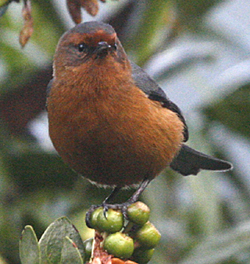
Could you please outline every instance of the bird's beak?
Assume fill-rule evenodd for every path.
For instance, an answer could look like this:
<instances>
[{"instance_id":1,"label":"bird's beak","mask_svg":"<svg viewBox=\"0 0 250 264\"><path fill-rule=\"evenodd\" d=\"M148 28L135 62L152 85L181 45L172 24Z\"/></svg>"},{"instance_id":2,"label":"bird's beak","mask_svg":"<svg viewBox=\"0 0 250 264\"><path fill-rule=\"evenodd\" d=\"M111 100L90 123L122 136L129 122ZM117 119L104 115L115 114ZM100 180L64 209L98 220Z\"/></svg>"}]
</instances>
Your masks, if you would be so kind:
<instances>
[{"instance_id":1,"label":"bird's beak","mask_svg":"<svg viewBox=\"0 0 250 264\"><path fill-rule=\"evenodd\" d=\"M97 54L106 54L109 49L111 49L111 45L109 45L106 41L102 41L98 43L97 48L96 50Z\"/></svg>"}]
</instances>

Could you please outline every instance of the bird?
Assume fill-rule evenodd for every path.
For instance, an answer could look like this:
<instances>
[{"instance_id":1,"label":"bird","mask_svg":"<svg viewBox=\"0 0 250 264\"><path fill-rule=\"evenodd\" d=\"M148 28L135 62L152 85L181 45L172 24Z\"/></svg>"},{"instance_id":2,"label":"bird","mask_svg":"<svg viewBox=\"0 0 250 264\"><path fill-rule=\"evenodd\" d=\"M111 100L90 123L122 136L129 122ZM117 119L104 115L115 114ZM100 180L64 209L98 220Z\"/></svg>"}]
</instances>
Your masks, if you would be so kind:
<instances>
[{"instance_id":1,"label":"bird","mask_svg":"<svg viewBox=\"0 0 250 264\"><path fill-rule=\"evenodd\" d=\"M189 136L188 129L184 116L178 106L170 100L158 84L140 67L129 60L113 27L106 23L94 21L79 24L64 33L60 39L55 52L53 67L53 79L48 83L46 106L48 112L49 128L49 134L55 148L62 159L66 163L77 173L86 178L91 182L101 186L114 188L111 193L101 204L105 209L112 208L121 208L126 211L127 206L135 202L151 181L168 166L184 176L198 174L199 170L227 171L233 168L231 163L202 153L186 145ZM132 196L126 201L120 204L111 204L112 199L125 187L135 187L136 189Z\"/></svg>"}]
</instances>

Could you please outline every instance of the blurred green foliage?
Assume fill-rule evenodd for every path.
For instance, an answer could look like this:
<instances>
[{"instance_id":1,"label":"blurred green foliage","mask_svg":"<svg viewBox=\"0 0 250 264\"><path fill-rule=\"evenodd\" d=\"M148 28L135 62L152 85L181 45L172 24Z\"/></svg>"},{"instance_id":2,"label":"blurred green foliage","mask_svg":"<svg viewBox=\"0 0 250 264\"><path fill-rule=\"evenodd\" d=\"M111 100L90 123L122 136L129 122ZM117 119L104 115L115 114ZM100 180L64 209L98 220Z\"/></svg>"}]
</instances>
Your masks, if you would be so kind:
<instances>
[{"instance_id":1,"label":"blurred green foliage","mask_svg":"<svg viewBox=\"0 0 250 264\"><path fill-rule=\"evenodd\" d=\"M218 120L219 122L233 131L240 134L244 137L250 138L250 125L249 121L250 105L250 85L247 84L240 87L235 91L231 93L227 96L216 102L207 107L204 111L207 117L211 120Z\"/></svg>"},{"instance_id":2,"label":"blurred green foliage","mask_svg":"<svg viewBox=\"0 0 250 264\"><path fill-rule=\"evenodd\" d=\"M181 177L168 169L151 184L142 197L150 207L152 212L152 221L162 233L162 239L151 263L165 264L178 263L211 263L234 264L250 262L249 247L249 239L250 195L247 175L238 157L240 152L229 145L239 138L244 140L246 148L249 144L250 116L250 102L249 98L250 77L246 81L240 71L226 75L227 83L219 82L216 87L210 80L218 78L229 68L248 58L249 50L243 39L248 33L241 32L241 38L236 34L230 35L230 30L224 32L219 21L216 29L206 22L219 6L222 10L221 1L146 0L123 3L108 17L104 15L99 18L111 22L118 32L124 46L131 58L143 66L150 62L148 70L154 70L159 67L158 63L153 64L153 58L163 56L161 52L176 51L174 58L159 71L160 80L168 95L171 90L184 99L179 101L179 106L186 105L186 117L190 130L191 138L189 144L200 150L232 161L236 169L229 173L216 173L202 172L196 177ZM84 239L92 235L84 223L84 213L90 205L100 203L109 191L93 186L70 170L53 151L44 149L28 128L28 124L45 108L37 105L37 92L43 91L41 101L45 101L45 89L51 75L52 58L58 39L65 30L65 21L53 1L43 1L33 0L34 34L25 48L21 49L17 39L22 26L21 11L22 2L18 3L12 2L0 20L0 118L0 217L0 254L7 263L19 263L18 250L18 241L24 225L32 225L39 237L54 219L66 214L80 231ZM186 40L196 47L185 51ZM220 68L218 66L224 58L231 62ZM190 104L196 95L200 97L198 105ZM124 191L121 201L130 195L131 191ZM108 7L112 3L108 1L99 8ZM33 88L28 92L24 89L28 86ZM238 12L244 13L244 6ZM123 21L124 13L128 19ZM209 43L209 49L203 42ZM193 110L187 111L187 105ZM249 161L249 155L243 158Z\"/></svg>"}]
</instances>

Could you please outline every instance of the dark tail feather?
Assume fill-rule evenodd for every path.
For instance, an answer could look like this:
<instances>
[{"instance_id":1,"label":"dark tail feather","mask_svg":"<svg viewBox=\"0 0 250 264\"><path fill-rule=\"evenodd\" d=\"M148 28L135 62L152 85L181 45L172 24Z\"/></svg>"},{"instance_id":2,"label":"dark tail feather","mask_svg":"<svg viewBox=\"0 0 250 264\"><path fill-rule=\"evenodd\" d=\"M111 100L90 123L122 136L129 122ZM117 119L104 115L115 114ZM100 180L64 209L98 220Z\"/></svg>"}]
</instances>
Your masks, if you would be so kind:
<instances>
[{"instance_id":1,"label":"dark tail feather","mask_svg":"<svg viewBox=\"0 0 250 264\"><path fill-rule=\"evenodd\" d=\"M173 160L170 165L171 168L176 171L185 176L192 174L195 175L202 169L206 170L221 171L227 171L232 169L233 168L232 164L226 161L215 158L197 151L183 144L180 151L176 157Z\"/></svg>"}]
</instances>

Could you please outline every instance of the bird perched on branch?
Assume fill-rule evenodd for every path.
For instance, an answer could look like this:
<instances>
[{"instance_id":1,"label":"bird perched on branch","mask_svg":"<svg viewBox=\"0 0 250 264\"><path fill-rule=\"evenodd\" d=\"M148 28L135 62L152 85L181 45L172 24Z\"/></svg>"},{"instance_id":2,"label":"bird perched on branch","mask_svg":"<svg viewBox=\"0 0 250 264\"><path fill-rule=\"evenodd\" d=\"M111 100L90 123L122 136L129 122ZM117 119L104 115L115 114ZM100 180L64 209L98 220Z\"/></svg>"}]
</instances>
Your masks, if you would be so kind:
<instances>
[{"instance_id":1,"label":"bird perched on branch","mask_svg":"<svg viewBox=\"0 0 250 264\"><path fill-rule=\"evenodd\" d=\"M86 22L76 26L64 34L59 41L54 58L54 76L48 86L47 106L49 122L49 133L55 148L64 161L74 170L96 184L114 187L113 192L103 203L104 208L114 207L110 202L111 198L122 188L128 186L139 186L132 197L124 203L114 206L122 208L136 201L149 182L153 179L167 166L183 175L197 174L201 169L221 171L227 171L233 167L230 163L201 153L184 144L188 139L188 129L184 118L179 108L172 102L168 98L163 91L140 67L128 60L127 56L114 30L110 25L99 22Z\"/></svg>"}]
</instances>

